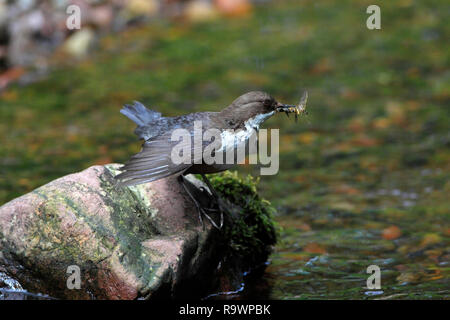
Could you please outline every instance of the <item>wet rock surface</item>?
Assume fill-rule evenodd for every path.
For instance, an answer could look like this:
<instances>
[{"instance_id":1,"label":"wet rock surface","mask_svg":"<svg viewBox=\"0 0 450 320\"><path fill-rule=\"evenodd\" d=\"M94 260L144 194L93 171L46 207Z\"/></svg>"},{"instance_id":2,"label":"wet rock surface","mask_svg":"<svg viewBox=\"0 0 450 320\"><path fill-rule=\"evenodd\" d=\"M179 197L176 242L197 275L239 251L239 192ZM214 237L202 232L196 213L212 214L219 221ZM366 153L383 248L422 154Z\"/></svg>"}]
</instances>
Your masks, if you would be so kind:
<instances>
[{"instance_id":1,"label":"wet rock surface","mask_svg":"<svg viewBox=\"0 0 450 320\"><path fill-rule=\"evenodd\" d=\"M49 183L0 207L0 271L4 276L3 288L19 289L65 299L126 299L193 296L201 296L213 289L222 290L220 283L227 283L226 290L242 280L243 268L252 267L245 263L237 264L235 258L231 268L222 263L224 257L230 257L226 229L216 230L206 223L203 231L195 207L176 178L169 178L138 186L122 188L115 185L113 178L119 164L100 166L93 166L81 172L65 176ZM74 268L80 268L80 289L73 289L73 272ZM200 181L190 176L194 190L200 191L194 184L201 185ZM260 257L264 263L267 254ZM17 285L12 288L8 283Z\"/></svg>"}]
</instances>

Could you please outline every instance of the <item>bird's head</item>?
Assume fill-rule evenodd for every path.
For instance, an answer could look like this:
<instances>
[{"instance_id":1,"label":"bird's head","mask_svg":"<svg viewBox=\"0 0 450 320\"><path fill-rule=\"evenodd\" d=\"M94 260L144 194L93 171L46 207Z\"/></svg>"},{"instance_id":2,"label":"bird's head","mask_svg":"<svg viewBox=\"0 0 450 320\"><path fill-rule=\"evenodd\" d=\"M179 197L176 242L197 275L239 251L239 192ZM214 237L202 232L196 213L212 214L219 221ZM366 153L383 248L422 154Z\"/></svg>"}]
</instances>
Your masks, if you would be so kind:
<instances>
[{"instance_id":1,"label":"bird's head","mask_svg":"<svg viewBox=\"0 0 450 320\"><path fill-rule=\"evenodd\" d=\"M298 114L298 107L293 105L288 105L277 102L272 96L267 93L259 91L252 91L242 95L233 101L231 105L222 111L226 117L233 120L230 121L240 120L241 123L235 123L239 125L249 120L257 126L277 112L294 113Z\"/></svg>"}]
</instances>

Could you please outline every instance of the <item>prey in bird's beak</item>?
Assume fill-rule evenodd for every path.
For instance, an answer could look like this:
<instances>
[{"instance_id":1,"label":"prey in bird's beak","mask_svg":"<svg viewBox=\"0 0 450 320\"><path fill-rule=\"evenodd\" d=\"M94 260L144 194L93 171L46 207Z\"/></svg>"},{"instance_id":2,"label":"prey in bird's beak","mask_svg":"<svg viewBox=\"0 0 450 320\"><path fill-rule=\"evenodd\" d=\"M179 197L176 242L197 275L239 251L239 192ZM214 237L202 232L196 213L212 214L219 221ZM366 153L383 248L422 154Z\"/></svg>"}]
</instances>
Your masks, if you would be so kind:
<instances>
[{"instance_id":1,"label":"prey in bird's beak","mask_svg":"<svg viewBox=\"0 0 450 320\"><path fill-rule=\"evenodd\" d=\"M308 95L307 91L305 91L298 105L291 105L278 103L278 105L276 109L277 112L285 112L288 117L289 117L289 113L293 113L295 114L295 118L296 122L298 119L298 115L307 115L308 113L306 109L306 105L308 97Z\"/></svg>"}]
</instances>

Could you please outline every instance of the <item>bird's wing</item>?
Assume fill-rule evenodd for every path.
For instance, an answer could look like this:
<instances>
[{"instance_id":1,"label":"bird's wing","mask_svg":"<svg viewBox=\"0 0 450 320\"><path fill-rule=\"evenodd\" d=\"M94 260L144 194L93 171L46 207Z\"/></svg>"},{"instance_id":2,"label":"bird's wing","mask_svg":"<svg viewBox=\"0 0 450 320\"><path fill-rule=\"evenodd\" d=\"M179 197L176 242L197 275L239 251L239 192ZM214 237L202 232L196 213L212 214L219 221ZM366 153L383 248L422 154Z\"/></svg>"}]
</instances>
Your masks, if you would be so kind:
<instances>
[{"instance_id":1,"label":"bird's wing","mask_svg":"<svg viewBox=\"0 0 450 320\"><path fill-rule=\"evenodd\" d=\"M143 149L137 154L131 157L129 161L124 166L119 169L123 172L115 177L121 186L130 186L153 181L169 176L182 174L186 170L194 163L195 159L201 157L201 152L195 152L194 144L191 140L185 139L178 141L172 141L170 132L169 133L150 139L143 144ZM189 163L184 162L177 164L172 161L172 151L175 146L183 150L191 150ZM200 149L203 147L200 145Z\"/></svg>"}]
</instances>

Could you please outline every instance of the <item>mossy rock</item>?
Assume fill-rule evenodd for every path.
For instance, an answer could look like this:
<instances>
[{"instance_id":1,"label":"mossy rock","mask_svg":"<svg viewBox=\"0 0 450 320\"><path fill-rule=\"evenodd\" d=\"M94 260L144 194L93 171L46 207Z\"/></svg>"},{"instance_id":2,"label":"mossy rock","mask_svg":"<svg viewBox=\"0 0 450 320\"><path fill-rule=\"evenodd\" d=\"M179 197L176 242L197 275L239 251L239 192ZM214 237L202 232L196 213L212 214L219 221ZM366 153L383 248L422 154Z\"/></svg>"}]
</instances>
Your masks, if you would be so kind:
<instances>
[{"instance_id":1,"label":"mossy rock","mask_svg":"<svg viewBox=\"0 0 450 320\"><path fill-rule=\"evenodd\" d=\"M227 200L228 204L234 208L232 216L227 218L232 222L225 224L224 239L226 239L231 249L230 254L245 257L245 261L250 265L254 265L265 261L268 255L271 251L271 246L276 244L277 236L277 227L274 221L273 217L275 210L267 200L261 198L257 192L257 187L259 180L249 175L244 178L239 177L237 172L232 172L226 171L226 172L212 176L211 181L213 186L221 196Z\"/></svg>"},{"instance_id":2,"label":"mossy rock","mask_svg":"<svg viewBox=\"0 0 450 320\"><path fill-rule=\"evenodd\" d=\"M269 204L257 196L255 183L251 178L241 179L235 174L227 173L212 178L214 186L237 212L236 217L227 217L227 222L223 230L217 230L205 222L205 229L200 225L196 208L175 177L133 187L118 188L113 179L119 164L91 167L81 172L62 177L0 207L0 271L18 282L29 291L67 299L127 299L165 297L199 297L212 290L222 290L219 284L226 278L236 279L241 278L244 271L267 258L271 246L275 241L275 233ZM68 289L68 266L79 266L81 273L81 289ZM217 273L217 265L232 256L239 257L240 264L222 268L222 273ZM203 184L192 176L188 178L196 184Z\"/></svg>"}]
</instances>

